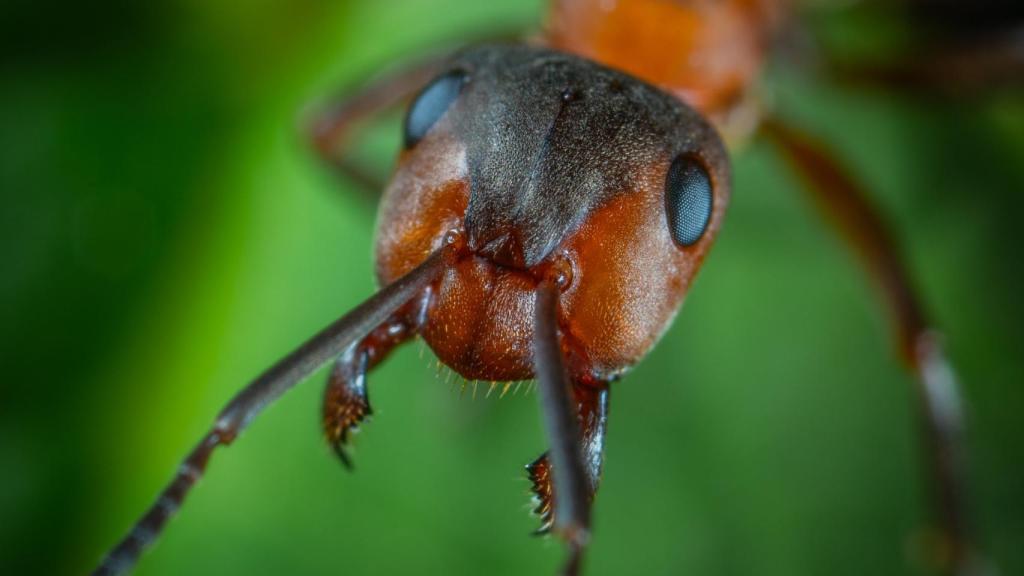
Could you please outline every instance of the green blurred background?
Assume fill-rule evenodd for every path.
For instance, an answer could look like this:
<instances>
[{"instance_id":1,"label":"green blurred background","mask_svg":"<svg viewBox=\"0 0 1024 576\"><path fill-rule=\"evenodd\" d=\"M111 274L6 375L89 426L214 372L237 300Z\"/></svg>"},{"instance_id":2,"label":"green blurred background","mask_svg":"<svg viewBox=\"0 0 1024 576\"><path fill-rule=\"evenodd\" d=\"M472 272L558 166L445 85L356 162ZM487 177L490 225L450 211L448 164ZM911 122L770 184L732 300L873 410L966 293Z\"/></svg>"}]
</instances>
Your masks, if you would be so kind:
<instances>
[{"instance_id":1,"label":"green blurred background","mask_svg":"<svg viewBox=\"0 0 1024 576\"><path fill-rule=\"evenodd\" d=\"M341 3L301 0L44 3L9 0L0 9L0 186L0 356L4 373L0 409L0 573L79 574L87 571L143 511L231 393L281 354L371 293L373 207L316 161L295 128L303 107L400 59L460 38L538 24L539 1L390 0ZM890 332L853 260L803 201L793 177L770 149L756 143L736 157L734 201L723 234L674 327L653 353L614 389L605 477L598 503L589 574L918 574L909 540L925 516L911 382L892 355ZM377 415L358 438L355 474L345 473L321 439L318 420L322 375L304 384L265 413L235 446L216 454L208 476L139 567L139 574L551 574L563 554L556 542L533 538L523 465L544 449L535 395L475 400L452 391L414 344L401 350L370 378ZM826 137L864 178L899 232L928 305L945 331L969 401L974 506L983 543L1005 574L1024 574L1024 391L1021 387L1024 318L1019 231L1024 212L1024 105L1019 93L1002 91L965 101L929 101L872 90L846 90L780 66L765 89L788 117ZM838 50L874 52L902 37L898 24L856 11L820 12L810 22ZM386 170L398 141L398 115L374 128L362 153Z\"/></svg>"}]
</instances>

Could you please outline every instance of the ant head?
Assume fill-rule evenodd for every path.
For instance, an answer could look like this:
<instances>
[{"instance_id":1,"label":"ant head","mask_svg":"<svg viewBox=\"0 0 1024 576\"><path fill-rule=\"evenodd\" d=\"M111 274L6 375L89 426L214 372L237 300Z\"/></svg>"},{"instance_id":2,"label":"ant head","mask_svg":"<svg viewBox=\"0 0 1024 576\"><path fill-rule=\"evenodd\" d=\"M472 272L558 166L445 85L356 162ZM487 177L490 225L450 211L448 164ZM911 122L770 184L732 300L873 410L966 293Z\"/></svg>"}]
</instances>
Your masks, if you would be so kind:
<instances>
[{"instance_id":1,"label":"ant head","mask_svg":"<svg viewBox=\"0 0 1024 576\"><path fill-rule=\"evenodd\" d=\"M728 163L718 135L701 116L670 96L638 80L574 56L528 46L490 46L465 52L423 89L411 105L405 123L405 151L381 213L378 244L379 274L385 282L416 265L451 230L460 231L471 266L458 281L480 283L479 289L458 297L461 307L474 298L507 303L529 297L531 282L554 272L562 286L562 326L590 370L606 377L634 363L652 346L677 309L720 224L729 193ZM466 376L501 380L482 368L494 359L477 358L481 368ZM523 310L487 310L507 320Z\"/></svg>"}]
</instances>

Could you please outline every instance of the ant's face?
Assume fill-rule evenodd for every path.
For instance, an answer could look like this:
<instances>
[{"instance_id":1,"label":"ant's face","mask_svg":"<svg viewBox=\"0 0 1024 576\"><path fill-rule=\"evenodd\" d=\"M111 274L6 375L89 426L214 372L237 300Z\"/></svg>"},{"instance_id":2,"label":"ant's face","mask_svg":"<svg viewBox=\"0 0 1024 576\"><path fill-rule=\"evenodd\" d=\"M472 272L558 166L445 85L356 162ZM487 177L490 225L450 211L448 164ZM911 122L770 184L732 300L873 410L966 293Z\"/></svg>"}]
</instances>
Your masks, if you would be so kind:
<instances>
[{"instance_id":1,"label":"ant's face","mask_svg":"<svg viewBox=\"0 0 1024 576\"><path fill-rule=\"evenodd\" d=\"M435 291L424 336L444 362L467 378L505 380L531 378L530 343L533 291L540 276L556 273L563 283L560 320L573 369L605 377L613 376L640 359L656 341L679 306L721 222L730 189L725 151L713 129L696 113L656 89L630 77L565 54L528 47L498 46L476 49L457 57L412 103L405 124L405 153L382 206L378 243L378 274L385 283L408 271L439 245L446 233L457 230L465 245L464 256L450 268Z\"/></svg>"}]
</instances>

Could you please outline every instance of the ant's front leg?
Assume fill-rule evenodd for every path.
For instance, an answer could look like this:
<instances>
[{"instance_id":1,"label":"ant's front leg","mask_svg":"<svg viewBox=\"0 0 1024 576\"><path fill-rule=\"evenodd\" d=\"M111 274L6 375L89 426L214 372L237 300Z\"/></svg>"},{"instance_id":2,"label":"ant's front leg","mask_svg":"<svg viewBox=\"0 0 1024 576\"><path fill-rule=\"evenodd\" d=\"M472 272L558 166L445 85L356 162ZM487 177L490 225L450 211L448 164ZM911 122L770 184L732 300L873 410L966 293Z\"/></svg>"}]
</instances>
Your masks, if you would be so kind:
<instances>
[{"instance_id":1,"label":"ant's front leg","mask_svg":"<svg viewBox=\"0 0 1024 576\"><path fill-rule=\"evenodd\" d=\"M607 425L609 395L608 384L601 382L590 384L577 383L573 385L577 416L579 421L581 450L588 483L588 499L592 501L599 486L603 460L604 439ZM537 500L537 504L533 511L541 518L541 525L536 534L546 534L551 530L554 517L554 506L552 486L551 465L548 453L546 452L525 467L532 484L531 488Z\"/></svg>"},{"instance_id":2,"label":"ant's front leg","mask_svg":"<svg viewBox=\"0 0 1024 576\"><path fill-rule=\"evenodd\" d=\"M352 462L345 449L350 439L350 433L358 431L359 424L372 413L366 386L366 373L380 362L396 347L414 336L420 324L406 311L401 311L360 341L354 344L337 359L329 376L323 399L322 422L326 438L345 468L352 469Z\"/></svg>"}]
</instances>

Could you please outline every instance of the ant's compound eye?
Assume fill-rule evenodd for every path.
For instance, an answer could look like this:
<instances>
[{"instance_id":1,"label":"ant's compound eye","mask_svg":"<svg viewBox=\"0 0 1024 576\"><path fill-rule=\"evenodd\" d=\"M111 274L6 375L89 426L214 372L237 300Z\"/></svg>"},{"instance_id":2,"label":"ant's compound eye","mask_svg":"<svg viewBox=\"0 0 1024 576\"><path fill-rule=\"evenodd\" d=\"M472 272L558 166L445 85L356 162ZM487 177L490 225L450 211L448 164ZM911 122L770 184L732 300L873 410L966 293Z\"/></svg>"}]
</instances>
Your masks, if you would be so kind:
<instances>
[{"instance_id":1,"label":"ant's compound eye","mask_svg":"<svg viewBox=\"0 0 1024 576\"><path fill-rule=\"evenodd\" d=\"M464 84L468 81L467 73L460 71L452 71L435 79L421 91L411 105L404 122L404 144L406 148L410 148L419 142L443 115L458 97Z\"/></svg>"},{"instance_id":2,"label":"ant's compound eye","mask_svg":"<svg viewBox=\"0 0 1024 576\"><path fill-rule=\"evenodd\" d=\"M702 236L707 228L713 208L713 192L710 177L700 161L693 157L685 154L677 157L673 162L668 172L665 187L665 200L669 229L676 244L682 247L687 247L696 243Z\"/></svg>"}]
</instances>

